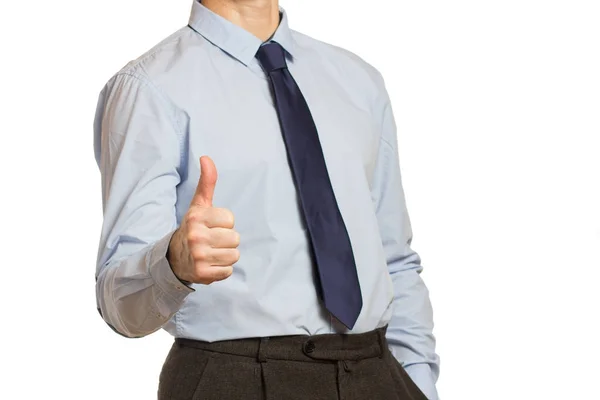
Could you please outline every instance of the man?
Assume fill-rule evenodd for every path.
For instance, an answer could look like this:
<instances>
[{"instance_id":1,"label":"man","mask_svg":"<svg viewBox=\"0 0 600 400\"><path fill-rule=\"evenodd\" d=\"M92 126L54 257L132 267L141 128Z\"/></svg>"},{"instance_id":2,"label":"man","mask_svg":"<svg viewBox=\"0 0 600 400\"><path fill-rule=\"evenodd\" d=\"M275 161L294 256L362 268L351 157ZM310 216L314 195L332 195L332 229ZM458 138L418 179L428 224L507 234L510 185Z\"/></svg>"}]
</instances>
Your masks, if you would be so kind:
<instances>
[{"instance_id":1,"label":"man","mask_svg":"<svg viewBox=\"0 0 600 400\"><path fill-rule=\"evenodd\" d=\"M380 73L352 53L289 30L286 12L271 0L195 0L189 24L122 69L107 84L100 96L95 125L95 155L101 171L104 215L97 266L97 301L102 318L117 332L128 337L141 337L163 328L176 338L160 374L158 399L437 399L438 358L434 349L432 314L427 289L420 277L420 258L410 247L411 233L400 176L396 131L390 102Z\"/></svg>"}]
</instances>

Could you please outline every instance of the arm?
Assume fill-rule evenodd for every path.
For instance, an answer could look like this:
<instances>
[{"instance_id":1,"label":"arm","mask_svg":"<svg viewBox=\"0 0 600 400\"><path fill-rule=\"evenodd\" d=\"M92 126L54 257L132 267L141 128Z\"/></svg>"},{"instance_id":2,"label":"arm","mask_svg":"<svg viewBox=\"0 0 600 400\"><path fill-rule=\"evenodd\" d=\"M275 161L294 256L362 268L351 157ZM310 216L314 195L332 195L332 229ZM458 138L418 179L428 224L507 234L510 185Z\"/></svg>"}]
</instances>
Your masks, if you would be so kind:
<instances>
[{"instance_id":1,"label":"arm","mask_svg":"<svg viewBox=\"0 0 600 400\"><path fill-rule=\"evenodd\" d=\"M378 158L373 179L372 192L375 203L379 226L390 274L393 282L395 295L393 304L394 310L387 332L387 338L392 352L413 380L430 400L438 400L435 384L439 373L439 359L435 351L435 339L432 333L433 326L432 309L427 288L420 276L422 269L420 257L410 246L412 235L411 225L406 207L400 172L396 128L390 101L382 80L381 82L383 97L380 117L382 133Z\"/></svg>"},{"instance_id":2,"label":"arm","mask_svg":"<svg viewBox=\"0 0 600 400\"><path fill-rule=\"evenodd\" d=\"M159 330L181 306L186 296L194 290L180 282L173 272L166 256L172 235L177 226L175 209L176 187L180 180L178 171L181 160L181 139L175 107L150 83L141 77L120 73L111 79L100 95L94 127L95 135L95 153L101 176L104 220L101 233L96 272L96 294L98 310L106 322L120 334L129 337L141 337Z\"/></svg>"}]
</instances>

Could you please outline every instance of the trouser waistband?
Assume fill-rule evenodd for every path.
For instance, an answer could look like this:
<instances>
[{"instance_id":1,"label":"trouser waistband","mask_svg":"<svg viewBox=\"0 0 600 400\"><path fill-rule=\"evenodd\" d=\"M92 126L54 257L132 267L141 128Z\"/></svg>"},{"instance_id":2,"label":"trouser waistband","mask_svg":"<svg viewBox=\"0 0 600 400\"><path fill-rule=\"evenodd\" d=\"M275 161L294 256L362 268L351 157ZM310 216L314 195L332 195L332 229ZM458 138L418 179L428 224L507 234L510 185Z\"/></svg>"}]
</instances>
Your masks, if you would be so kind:
<instances>
[{"instance_id":1,"label":"trouser waistband","mask_svg":"<svg viewBox=\"0 0 600 400\"><path fill-rule=\"evenodd\" d=\"M387 326L364 333L352 334L322 334L310 336L305 335L283 336L256 338L241 339L212 342L207 342L183 338L176 338L175 342L181 346L202 349L208 351L248 357L256 357L260 362L268 359L322 362L339 361L343 360L356 361L367 358L380 357L388 350L385 335Z\"/></svg>"}]
</instances>

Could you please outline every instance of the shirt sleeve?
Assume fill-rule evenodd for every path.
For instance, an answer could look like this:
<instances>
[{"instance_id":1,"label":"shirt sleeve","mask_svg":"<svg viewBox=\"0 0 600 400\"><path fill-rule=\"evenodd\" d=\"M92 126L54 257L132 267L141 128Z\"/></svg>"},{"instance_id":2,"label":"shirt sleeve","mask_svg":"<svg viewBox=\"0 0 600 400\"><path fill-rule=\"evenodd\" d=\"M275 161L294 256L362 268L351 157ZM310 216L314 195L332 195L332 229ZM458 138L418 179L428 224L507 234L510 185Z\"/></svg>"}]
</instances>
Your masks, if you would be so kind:
<instances>
[{"instance_id":1,"label":"shirt sleeve","mask_svg":"<svg viewBox=\"0 0 600 400\"><path fill-rule=\"evenodd\" d=\"M182 141L176 108L159 90L143 77L121 73L111 79L100 94L94 126L95 139L94 144L95 154L101 177L103 220L96 266L96 294L98 310L108 325L121 335L128 337L143 337L161 328L181 306L186 296L195 290L178 280L167 261L166 255L171 237L176 228L176 186L180 182L179 167L182 157Z\"/></svg>"},{"instance_id":2,"label":"shirt sleeve","mask_svg":"<svg viewBox=\"0 0 600 400\"><path fill-rule=\"evenodd\" d=\"M379 109L383 110L380 115L382 132L378 157L373 178L372 193L375 204L379 227L390 274L394 287L393 314L387 330L387 337L391 352L402 365L411 378L430 400L438 400L435 384L439 373L439 358L435 352L435 339L432 333L433 327L433 316L428 290L420 275L422 269L420 257L411 247L412 233L410 220L408 215L402 183L399 162L396 126L388 94L381 78L382 96L383 100Z\"/></svg>"}]
</instances>

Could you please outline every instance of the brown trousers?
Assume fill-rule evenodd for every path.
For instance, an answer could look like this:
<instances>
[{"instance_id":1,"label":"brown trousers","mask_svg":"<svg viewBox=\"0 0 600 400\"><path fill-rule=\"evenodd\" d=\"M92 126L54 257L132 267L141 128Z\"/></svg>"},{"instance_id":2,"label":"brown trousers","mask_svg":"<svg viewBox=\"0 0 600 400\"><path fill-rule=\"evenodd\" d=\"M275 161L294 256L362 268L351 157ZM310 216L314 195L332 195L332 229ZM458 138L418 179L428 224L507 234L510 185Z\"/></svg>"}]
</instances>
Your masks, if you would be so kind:
<instances>
[{"instance_id":1,"label":"brown trousers","mask_svg":"<svg viewBox=\"0 0 600 400\"><path fill-rule=\"evenodd\" d=\"M164 363L160 376L157 400L427 400L390 352L385 336L385 327L367 333L345 335L333 334L246 339L208 343L187 339L176 339Z\"/></svg>"}]
</instances>

